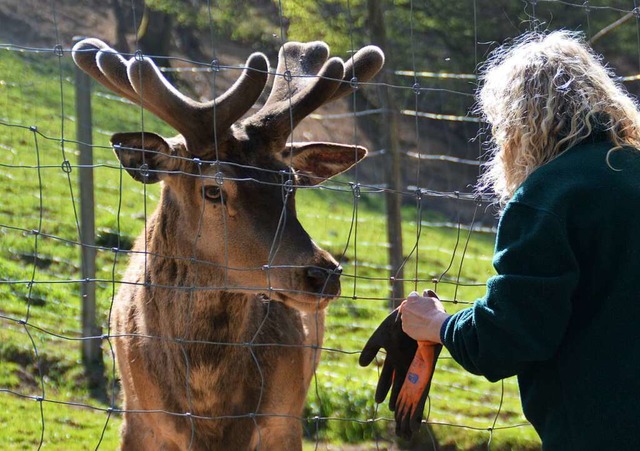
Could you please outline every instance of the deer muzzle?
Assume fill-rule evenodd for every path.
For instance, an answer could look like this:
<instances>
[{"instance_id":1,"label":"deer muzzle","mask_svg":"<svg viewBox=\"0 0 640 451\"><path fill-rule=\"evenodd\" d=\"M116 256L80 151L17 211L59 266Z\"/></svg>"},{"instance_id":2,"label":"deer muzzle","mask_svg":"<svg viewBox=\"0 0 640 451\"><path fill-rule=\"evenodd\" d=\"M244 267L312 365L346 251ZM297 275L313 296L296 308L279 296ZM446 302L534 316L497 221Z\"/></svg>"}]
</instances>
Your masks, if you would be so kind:
<instances>
[{"instance_id":1,"label":"deer muzzle","mask_svg":"<svg viewBox=\"0 0 640 451\"><path fill-rule=\"evenodd\" d=\"M337 297L340 293L340 276L343 270L339 264L332 267L327 267L311 266L306 269L306 276L308 285L313 292L323 298L332 298Z\"/></svg>"}]
</instances>

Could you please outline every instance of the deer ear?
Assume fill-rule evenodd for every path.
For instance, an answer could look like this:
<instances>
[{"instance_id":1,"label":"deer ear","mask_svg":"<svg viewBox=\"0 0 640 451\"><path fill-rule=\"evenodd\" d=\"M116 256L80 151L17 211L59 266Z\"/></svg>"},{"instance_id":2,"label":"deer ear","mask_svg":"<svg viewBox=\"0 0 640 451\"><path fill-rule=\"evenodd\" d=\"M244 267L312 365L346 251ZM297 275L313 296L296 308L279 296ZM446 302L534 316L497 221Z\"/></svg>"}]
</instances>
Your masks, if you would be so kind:
<instances>
[{"instance_id":1,"label":"deer ear","mask_svg":"<svg viewBox=\"0 0 640 451\"><path fill-rule=\"evenodd\" d=\"M178 168L177 159L171 157L179 154L178 149L183 144L177 141L171 143L159 135L148 132L138 132L136 133L116 133L110 138L113 148L122 165L134 179L143 183L157 183L169 172Z\"/></svg>"},{"instance_id":2,"label":"deer ear","mask_svg":"<svg viewBox=\"0 0 640 451\"><path fill-rule=\"evenodd\" d=\"M311 142L307 143L290 143L282 153L283 161L291 166L298 172L299 184L307 186L317 185L332 177L345 171L357 163L366 156L367 150L361 146L322 142Z\"/></svg>"}]
</instances>

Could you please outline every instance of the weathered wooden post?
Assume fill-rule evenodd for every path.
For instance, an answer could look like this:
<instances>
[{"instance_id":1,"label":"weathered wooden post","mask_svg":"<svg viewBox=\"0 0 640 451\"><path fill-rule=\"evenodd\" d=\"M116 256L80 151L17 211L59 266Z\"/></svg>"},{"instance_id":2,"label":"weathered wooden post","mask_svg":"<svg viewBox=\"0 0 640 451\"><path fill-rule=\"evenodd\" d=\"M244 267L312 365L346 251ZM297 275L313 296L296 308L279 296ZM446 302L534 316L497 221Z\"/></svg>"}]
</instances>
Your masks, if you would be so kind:
<instances>
[{"instance_id":1,"label":"weathered wooden post","mask_svg":"<svg viewBox=\"0 0 640 451\"><path fill-rule=\"evenodd\" d=\"M403 184L401 166L398 132L398 120L397 113L390 90L389 71L383 71L380 75L380 95L383 118L381 122L383 125L380 129L380 143L385 150L386 182L387 235L389 244L389 258L391 282L391 298L390 307L394 308L398 306L404 298L403 244L401 210ZM368 0L371 38L372 43L379 45L382 49L387 49L386 31L382 12L383 7L378 0Z\"/></svg>"},{"instance_id":2,"label":"weathered wooden post","mask_svg":"<svg viewBox=\"0 0 640 451\"><path fill-rule=\"evenodd\" d=\"M93 165L91 99L91 78L76 66L75 72L76 139L79 152L78 163L79 171L81 264L82 278L81 288L82 302L82 361L91 386L97 386L102 383L103 371L103 365L100 338L87 338L101 336L101 329L96 323L96 287L95 283L96 269L94 196Z\"/></svg>"}]
</instances>

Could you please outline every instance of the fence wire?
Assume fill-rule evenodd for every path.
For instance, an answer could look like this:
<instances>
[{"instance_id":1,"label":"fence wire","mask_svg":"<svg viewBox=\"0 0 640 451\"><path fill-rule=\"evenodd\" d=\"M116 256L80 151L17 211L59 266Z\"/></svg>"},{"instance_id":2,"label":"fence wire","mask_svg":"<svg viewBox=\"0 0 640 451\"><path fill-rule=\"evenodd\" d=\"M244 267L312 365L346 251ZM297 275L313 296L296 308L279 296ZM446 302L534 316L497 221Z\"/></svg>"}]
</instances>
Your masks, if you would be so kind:
<instances>
[{"instance_id":1,"label":"fence wire","mask_svg":"<svg viewBox=\"0 0 640 451\"><path fill-rule=\"evenodd\" d=\"M187 323L191 322L203 295L215 296L231 290L270 297L303 295L302 291L283 288L269 280L274 272L303 266L276 260L288 240L283 227L288 219L294 173L229 162L217 150L213 159L200 161L198 172L156 171L156 175L190 177L217 183L254 183L262 188L281 187L283 201L276 232L269 242L268 262L253 267L234 264L230 242L225 244L220 264L202 258L201 250L209 241L204 204L195 220L197 233L191 239L191 253L182 256L155 254L144 245L133 249L134 238L157 225L153 212L162 194L157 186L133 182L113 154L108 138L115 132L137 129L172 136L171 129L139 106L99 87L92 92L94 124L93 164L76 164L78 141L73 131L77 119L72 107L75 86L70 44L61 37L60 22L72 19L59 13L61 5L54 0L47 6L55 32L49 48L0 42L0 172L3 194L0 215L0 402L7 407L0 417L4 426L2 447L112 449L118 442L123 410L114 349L116 342L130 337L178 349L185 362L184 389L188 410L128 409L126 413L186 419L192 435L187 448L195 447L199 423L218 420L247 420L259 426L265 418L291 418L302 424L304 439L317 449L348 448L347 442L372 450L395 446L394 419L385 404L376 405L372 397L383 355L372 368L358 368L357 360L363 344L390 309L390 285L400 283L406 291L434 288L451 313L470 304L483 293L485 280L492 274L491 263L495 217L491 197L477 195L472 187L483 160L485 132L481 121L470 112L477 75L431 70L430 61L420 61L421 31L413 0L408 3L411 67L389 67L393 82L365 82L334 111L313 112L289 139L321 140L338 130L350 139L345 144L369 146L370 156L348 173L323 184L297 188L297 217L318 245L332 253L343 268L341 293L328 308L323 345L260 342L257 335L276 312L270 302L263 320L250 340L238 342L188 338L188 329L180 337L115 333L109 324L118 290L135 286L186 294ZM511 378L494 385L466 373L444 352L440 359L425 414L422 446L501 449L535 449L540 443L521 412L516 382ZM222 412L214 416L199 414L192 389L194 369L189 350L194 346L246 350L257 370L258 406L251 413ZM322 351L321 364L315 369L302 416L261 411L268 395L260 358L264 349L293 347ZM549 11L561 4L581 15L586 36L599 36L591 23L602 14L609 14L638 29L637 2L578 2L541 0L522 2L528 28L551 28ZM244 65L222 63L221 43L214 30L215 7L207 2L213 63L158 55L179 66L166 71L192 87L206 80L212 99L223 92L219 82L237 77ZM97 254L97 274L91 279L81 277L80 249L87 246L82 236L77 174L81 168L95 171L96 244L89 245ZM401 117L399 153L403 163L403 185L397 190L387 176L390 152L375 137L389 109L380 107L379 90L388 89L399 102L391 113ZM126 279L124 272L130 258L142 258L145 275L153 261L196 264L179 287ZM385 196L402 200L403 261L401 269L390 264ZM489 37L480 35L483 8L493 2L473 0L471 18L467 47L476 68L482 61ZM98 308L96 334L87 334L80 323L82 286L96 285ZM100 342L103 364L98 382L89 376L80 357L84 342ZM233 285L229 273L267 271L268 286ZM288 41L285 25L290 3L285 0L275 2L278 12L280 45ZM201 283L203 271L219 271L224 283ZM640 63L620 79L634 88ZM354 25L349 31L351 52L363 38ZM125 2L137 24L142 14L135 1ZM355 23L352 10L361 4L346 2L350 23ZM228 237L232 226L225 217L220 235ZM258 176L219 176L231 172ZM286 77L286 73L271 72L271 77ZM389 5L389 15L401 6Z\"/></svg>"}]
</instances>

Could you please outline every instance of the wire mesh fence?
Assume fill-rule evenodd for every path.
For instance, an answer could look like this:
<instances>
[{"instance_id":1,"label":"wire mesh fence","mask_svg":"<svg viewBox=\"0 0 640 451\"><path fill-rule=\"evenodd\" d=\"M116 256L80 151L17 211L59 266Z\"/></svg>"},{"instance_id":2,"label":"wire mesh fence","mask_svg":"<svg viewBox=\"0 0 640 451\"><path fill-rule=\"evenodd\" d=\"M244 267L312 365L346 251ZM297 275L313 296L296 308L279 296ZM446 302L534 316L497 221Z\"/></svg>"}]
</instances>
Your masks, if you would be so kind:
<instances>
[{"instance_id":1,"label":"wire mesh fence","mask_svg":"<svg viewBox=\"0 0 640 451\"><path fill-rule=\"evenodd\" d=\"M0 174L4 199L0 204L0 393L3 448L112 449L119 441L119 428L124 410L114 348L125 335L175 349L189 368L183 382L185 397L197 396L198 362L192 361L191 346L244 352L259 375L270 372L261 358L273 343L253 340L220 341L183 335L123 334L114 332L110 323L118 291L137 285L186 300L188 315L196 315L208 297L219 299L220 293L249 292L268 313L255 332L257 336L283 308L265 300L302 296L304 291L273 283L239 283L236 273L274 272L307 267L298 261L278 261L287 243L287 203L293 195L293 173L249 163L230 162L217 154L198 161L196 172L166 175L199 180L220 187L255 183L259 193L275 186L281 195L276 231L262 240L268 251L267 262L237 265L230 236L237 236L227 218L213 237L204 208L193 218L198 234L180 237L179 229L165 239L188 239L193 251L185 255L156 255L143 244L133 247L137 236L157 226L156 206L165 195L157 184L142 184L132 179L114 155L109 139L116 132L140 130L174 136L172 128L130 100L94 84L91 89L92 141L77 136L77 86L68 35L91 2L76 11L63 1L50 1L37 13L49 18L49 45L31 45L24 34L0 44ZM265 410L201 412L192 398L189 409L127 409L140 416L183 419L192 438L208 422L223 420L253 426L269 418L293 419L311 449L346 448L352 444L368 450L409 445L394 438L393 418L385 404L375 405L373 395L381 361L369 368L358 368L358 355L367 338L396 302L411 290L436 289L450 313L469 305L484 292L484 283L490 275L495 215L491 198L474 193L473 184L481 168L486 131L471 111L478 64L495 44L531 28L580 28L621 73L631 92L637 88L640 54L637 2L524 1L516 8L503 2L476 0L469 2L388 2L385 19L388 34L402 49L402 59L383 46L388 59L383 73L365 84L352 79L354 92L332 106L310 113L287 142L329 140L370 149L368 157L345 174L322 183L296 187L296 217L318 245L331 253L342 267L340 295L328 306L320 364L313 372L301 415ZM445 352L440 358L424 419L425 429L414 445L466 449L537 449L540 442L522 414L516 381L510 378L494 385L464 372ZM246 67L241 62L252 50L225 47L215 29L208 43L209 61L180 56L156 55L170 66L163 73L182 89L211 98L223 92ZM129 278L124 272L130 259L138 259L145 271L158 260L197 265L199 273L217 269L223 276L208 282L197 274L184 275L182 283L169 286ZM297 2L273 2L278 27L266 52L270 59L270 78L287 77L276 70L274 49L292 39L296 26L314 28L296 13ZM380 38L359 24L358 15L366 13L367 2L341 2L347 21L348 53ZM433 36L443 31L426 20L437 5L450 20L450 30L462 29L461 53L453 53L454 44ZM94 241L88 241L79 173L89 171L93 176ZM206 12L204 31L217 27L216 16L230 13L224 3L186 2L180 6ZM250 387L262 401L285 395L291 388L288 382L275 389L259 379ZM89 288L95 288L96 307L83 326L83 300L91 296ZM212 261L202 249L221 239L224 258ZM87 276L81 256L82 250L95 252L95 274ZM121 1L137 22L144 15L139 2ZM211 387L212 392L233 389L233 380ZM274 344L316 350L315 345L278 342ZM465 61L447 61L450 55L465 53ZM79 159L89 148L93 152L91 163ZM141 57L134 43L126 58ZM268 101L264 93L249 115ZM495 20L512 23L510 27L491 26ZM259 260L257 247L243 251ZM186 441L185 448L196 448L197 440ZM329 10L333 2L316 2Z\"/></svg>"}]
</instances>

